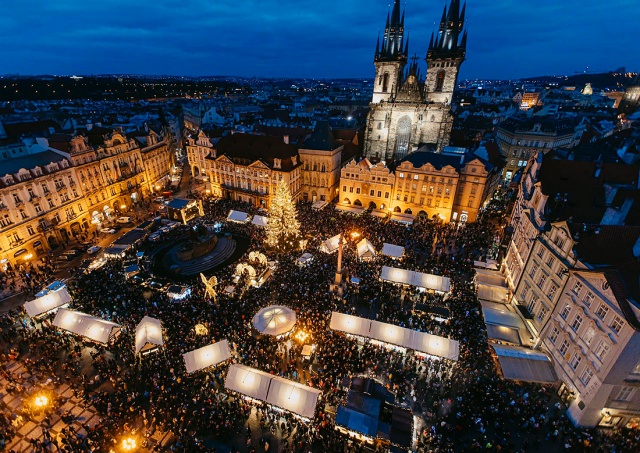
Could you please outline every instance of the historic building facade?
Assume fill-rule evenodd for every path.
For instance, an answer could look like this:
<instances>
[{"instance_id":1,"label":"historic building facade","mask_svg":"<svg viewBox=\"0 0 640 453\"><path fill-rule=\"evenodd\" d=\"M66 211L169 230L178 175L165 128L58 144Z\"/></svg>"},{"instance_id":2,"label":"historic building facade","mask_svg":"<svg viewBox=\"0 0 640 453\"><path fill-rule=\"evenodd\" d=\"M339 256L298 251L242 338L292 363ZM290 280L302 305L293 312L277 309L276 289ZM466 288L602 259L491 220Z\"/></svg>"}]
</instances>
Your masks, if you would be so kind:
<instances>
[{"instance_id":1,"label":"historic building facade","mask_svg":"<svg viewBox=\"0 0 640 453\"><path fill-rule=\"evenodd\" d=\"M302 181L302 165L297 147L286 143L281 138L243 134L234 134L222 138L206 159L204 169L209 177L208 188L213 196L247 202L257 207L268 208L277 183L284 179L288 184L294 201L299 201L301 197Z\"/></svg>"},{"instance_id":2,"label":"historic building facade","mask_svg":"<svg viewBox=\"0 0 640 453\"><path fill-rule=\"evenodd\" d=\"M79 182L67 155L50 150L3 161L0 174L0 259L3 267L10 263L15 266L43 256L50 250L69 240L73 234L89 228L87 203L82 196Z\"/></svg>"},{"instance_id":3,"label":"historic building facade","mask_svg":"<svg viewBox=\"0 0 640 453\"><path fill-rule=\"evenodd\" d=\"M388 16L382 43L378 40L374 60L375 70L374 91L366 128L364 149L365 157L372 161L396 161L417 150L421 144L429 144L441 151L449 142L453 121L450 105L457 82L460 66L465 59L467 36L464 26L466 5L460 8L460 0L452 0L448 12L445 6L437 35L432 34L426 59L427 73L423 82L419 73L416 56L405 75L409 51L409 38L405 40L404 15L400 10L400 0L395 0L392 13Z\"/></svg>"},{"instance_id":4,"label":"historic building facade","mask_svg":"<svg viewBox=\"0 0 640 453\"><path fill-rule=\"evenodd\" d=\"M302 176L302 200L311 202L322 201L331 202L339 193L341 162L344 146L336 142L328 122L319 120L316 124L315 130L299 149L299 156L303 163Z\"/></svg>"},{"instance_id":5,"label":"historic building facade","mask_svg":"<svg viewBox=\"0 0 640 453\"><path fill-rule=\"evenodd\" d=\"M213 137L209 137L205 131L199 130L196 136L188 136L185 148L186 148L188 161L191 169L192 177L204 177L208 176L204 173L206 158L214 151L214 141Z\"/></svg>"},{"instance_id":6,"label":"historic building facade","mask_svg":"<svg viewBox=\"0 0 640 453\"><path fill-rule=\"evenodd\" d=\"M463 152L448 152L438 153L427 151L420 151L410 154L402 159L393 173L384 163L372 164L367 158L359 162L352 161L342 169L340 203L345 206L352 205L421 217L438 218L446 222L474 222L481 208L492 192L499 178L494 166L465 150Z\"/></svg>"}]
</instances>

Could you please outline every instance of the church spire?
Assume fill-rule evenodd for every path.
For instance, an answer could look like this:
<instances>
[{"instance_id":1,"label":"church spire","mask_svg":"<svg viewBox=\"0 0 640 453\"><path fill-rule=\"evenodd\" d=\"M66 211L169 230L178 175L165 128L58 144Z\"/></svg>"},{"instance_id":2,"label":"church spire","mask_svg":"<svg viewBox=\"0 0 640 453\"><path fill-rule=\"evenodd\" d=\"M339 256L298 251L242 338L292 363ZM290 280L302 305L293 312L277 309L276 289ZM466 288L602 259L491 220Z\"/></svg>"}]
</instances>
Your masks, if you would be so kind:
<instances>
[{"instance_id":1,"label":"church spire","mask_svg":"<svg viewBox=\"0 0 640 453\"><path fill-rule=\"evenodd\" d=\"M405 54L406 44L404 41L404 22L405 16L404 11L401 11L400 0L395 0L392 9L388 12L383 39L380 50L376 54L376 59L380 61L396 61L400 59L406 59L406 52Z\"/></svg>"},{"instance_id":2,"label":"church spire","mask_svg":"<svg viewBox=\"0 0 640 453\"><path fill-rule=\"evenodd\" d=\"M433 54L437 53L441 56L464 56L466 44L465 31L463 32L465 23L466 7L466 1L461 9L460 0L451 0L448 10L445 4L438 33L433 42L429 47L429 54Z\"/></svg>"}]
</instances>

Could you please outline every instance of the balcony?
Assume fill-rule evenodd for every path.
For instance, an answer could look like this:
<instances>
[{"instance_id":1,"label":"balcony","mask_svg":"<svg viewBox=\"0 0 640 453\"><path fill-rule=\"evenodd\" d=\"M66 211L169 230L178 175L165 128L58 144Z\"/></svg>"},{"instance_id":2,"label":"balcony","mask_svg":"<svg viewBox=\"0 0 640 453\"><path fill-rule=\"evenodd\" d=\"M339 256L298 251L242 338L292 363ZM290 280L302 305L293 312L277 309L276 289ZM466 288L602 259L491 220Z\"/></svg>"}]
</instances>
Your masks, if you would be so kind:
<instances>
[{"instance_id":1,"label":"balcony","mask_svg":"<svg viewBox=\"0 0 640 453\"><path fill-rule=\"evenodd\" d=\"M41 222L37 229L40 232L46 232L52 229L53 227L53 225L47 222Z\"/></svg>"},{"instance_id":2,"label":"balcony","mask_svg":"<svg viewBox=\"0 0 640 453\"><path fill-rule=\"evenodd\" d=\"M25 240L20 238L14 238L14 240L10 242L10 248L15 248L25 243Z\"/></svg>"}]
</instances>

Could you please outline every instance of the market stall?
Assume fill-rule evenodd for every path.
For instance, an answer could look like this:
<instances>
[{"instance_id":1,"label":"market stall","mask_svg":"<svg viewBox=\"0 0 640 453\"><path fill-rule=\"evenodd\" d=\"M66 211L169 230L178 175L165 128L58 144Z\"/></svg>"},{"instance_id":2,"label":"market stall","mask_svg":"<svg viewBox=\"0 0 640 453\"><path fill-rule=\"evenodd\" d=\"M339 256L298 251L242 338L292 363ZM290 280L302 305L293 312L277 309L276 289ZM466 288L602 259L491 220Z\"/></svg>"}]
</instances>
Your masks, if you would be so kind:
<instances>
[{"instance_id":1,"label":"market stall","mask_svg":"<svg viewBox=\"0 0 640 453\"><path fill-rule=\"evenodd\" d=\"M226 339L183 354L183 356L187 373L191 373L213 366L217 365L231 358L230 348L227 340Z\"/></svg>"},{"instance_id":2,"label":"market stall","mask_svg":"<svg viewBox=\"0 0 640 453\"><path fill-rule=\"evenodd\" d=\"M258 331L264 334L276 336L282 335L291 331L296 322L296 315L294 311L287 307L283 306L270 306L260 310L253 318L253 325Z\"/></svg>"},{"instance_id":3,"label":"market stall","mask_svg":"<svg viewBox=\"0 0 640 453\"><path fill-rule=\"evenodd\" d=\"M66 286L61 286L56 290L48 292L32 301L29 301L24 304L24 308L28 315L33 318L46 314L52 311L70 304L71 298Z\"/></svg>"},{"instance_id":4,"label":"market stall","mask_svg":"<svg viewBox=\"0 0 640 453\"><path fill-rule=\"evenodd\" d=\"M373 245L365 237L356 245L358 257L360 261L370 261L374 259L376 255L376 251Z\"/></svg>"},{"instance_id":5,"label":"market stall","mask_svg":"<svg viewBox=\"0 0 640 453\"><path fill-rule=\"evenodd\" d=\"M246 213L241 211L231 210L227 218L227 221L230 221L238 223L247 223L249 220L249 215Z\"/></svg>"},{"instance_id":6,"label":"market stall","mask_svg":"<svg viewBox=\"0 0 640 453\"><path fill-rule=\"evenodd\" d=\"M442 293L448 293L450 290L450 279L446 277L416 272L398 268L383 266L381 274L381 279L387 281L400 284L404 284L426 289Z\"/></svg>"},{"instance_id":7,"label":"market stall","mask_svg":"<svg viewBox=\"0 0 640 453\"><path fill-rule=\"evenodd\" d=\"M161 321L157 319L145 316L136 327L135 340L135 353L137 354L142 353L143 354L151 352L160 348L164 345Z\"/></svg>"},{"instance_id":8,"label":"market stall","mask_svg":"<svg viewBox=\"0 0 640 453\"><path fill-rule=\"evenodd\" d=\"M120 325L83 313L62 308L58 310L53 322L54 326L74 334L79 335L99 343L105 344L118 335L121 329Z\"/></svg>"},{"instance_id":9,"label":"market stall","mask_svg":"<svg viewBox=\"0 0 640 453\"><path fill-rule=\"evenodd\" d=\"M381 253L385 256L390 257L394 259L402 259L404 255L405 251L404 247L392 244L384 243Z\"/></svg>"}]
</instances>

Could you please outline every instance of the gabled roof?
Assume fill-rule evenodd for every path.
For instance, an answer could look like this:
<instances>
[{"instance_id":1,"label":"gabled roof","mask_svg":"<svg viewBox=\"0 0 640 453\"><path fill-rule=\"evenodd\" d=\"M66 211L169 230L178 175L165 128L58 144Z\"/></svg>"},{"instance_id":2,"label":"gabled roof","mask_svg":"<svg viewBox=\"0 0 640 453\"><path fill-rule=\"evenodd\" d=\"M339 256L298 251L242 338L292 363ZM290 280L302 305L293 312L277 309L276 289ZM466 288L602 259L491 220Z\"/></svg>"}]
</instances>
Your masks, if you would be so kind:
<instances>
[{"instance_id":1,"label":"gabled roof","mask_svg":"<svg viewBox=\"0 0 640 453\"><path fill-rule=\"evenodd\" d=\"M242 164L247 165L254 161L261 160L270 167L274 169L274 159L281 159L281 168L278 170L290 171L300 164L300 160L294 165L292 157L298 157L298 148L290 144L286 144L281 138L237 133L221 138L216 147L218 156L227 156L235 162L240 162L243 160L250 162L242 162Z\"/></svg>"},{"instance_id":2,"label":"gabled roof","mask_svg":"<svg viewBox=\"0 0 640 453\"><path fill-rule=\"evenodd\" d=\"M479 157L467 152L464 154L457 155L445 154L419 150L409 154L402 159L399 163L407 162L411 163L416 168L420 168L427 164L431 164L436 170L440 170L446 166L450 166L454 168L458 171L462 169L467 164L473 160L477 160L482 163L487 171L491 171L494 167L491 163Z\"/></svg>"},{"instance_id":3,"label":"gabled roof","mask_svg":"<svg viewBox=\"0 0 640 453\"><path fill-rule=\"evenodd\" d=\"M633 248L640 238L640 226L612 225L593 225L574 223L568 223L573 239L577 242L574 248L578 259L591 265L612 265L634 261Z\"/></svg>"},{"instance_id":4,"label":"gabled roof","mask_svg":"<svg viewBox=\"0 0 640 453\"><path fill-rule=\"evenodd\" d=\"M305 149L314 150L332 151L336 149L340 146L335 140L330 125L328 121L317 121L315 128L310 137L306 139L301 147Z\"/></svg>"},{"instance_id":5,"label":"gabled roof","mask_svg":"<svg viewBox=\"0 0 640 453\"><path fill-rule=\"evenodd\" d=\"M53 151L43 151L43 152L25 155L23 156L5 160L3 160L0 166L0 172L1 176L8 174L15 174L21 169L25 169L30 170L36 167L42 167L51 163L67 160L64 156ZM47 172L44 169L43 174Z\"/></svg>"}]
</instances>

